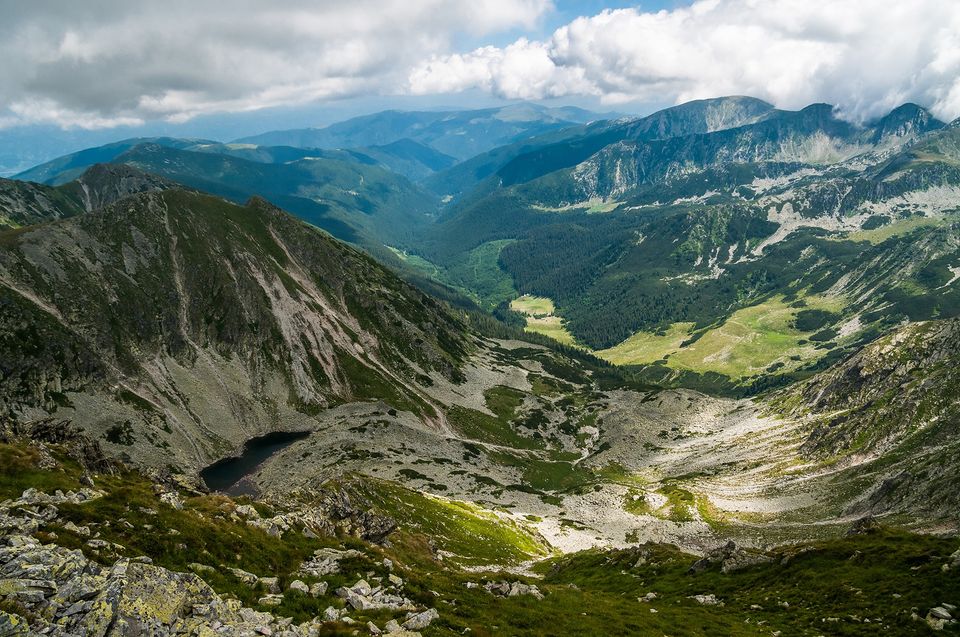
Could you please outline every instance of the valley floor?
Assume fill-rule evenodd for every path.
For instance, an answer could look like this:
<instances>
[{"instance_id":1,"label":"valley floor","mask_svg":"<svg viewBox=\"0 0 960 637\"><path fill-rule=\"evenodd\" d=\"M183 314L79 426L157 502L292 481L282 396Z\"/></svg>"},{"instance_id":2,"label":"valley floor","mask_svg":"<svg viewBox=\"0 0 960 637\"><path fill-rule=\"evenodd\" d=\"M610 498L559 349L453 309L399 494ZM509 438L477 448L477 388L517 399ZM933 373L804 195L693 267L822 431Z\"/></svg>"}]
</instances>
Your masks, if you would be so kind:
<instances>
[{"instance_id":1,"label":"valley floor","mask_svg":"<svg viewBox=\"0 0 960 637\"><path fill-rule=\"evenodd\" d=\"M517 342L491 342L465 367L466 381L458 386L436 377L430 397L450 407L447 427L441 428L381 403L349 403L324 412L313 432L267 460L250 479L264 495L282 494L298 488L313 488L332 477L356 474L402 483L444 503L466 502L516 524L541 538L548 550L568 553L590 548L623 548L647 541L671 543L701 554L728 539L757 547L835 536L864 514L843 512L864 493L851 493L848 475L857 463L829 466L806 459L799 450L810 429L803 421L780 416L765 402L715 398L690 390L600 391L587 378L563 377L570 372L551 351Z\"/></svg>"}]
</instances>

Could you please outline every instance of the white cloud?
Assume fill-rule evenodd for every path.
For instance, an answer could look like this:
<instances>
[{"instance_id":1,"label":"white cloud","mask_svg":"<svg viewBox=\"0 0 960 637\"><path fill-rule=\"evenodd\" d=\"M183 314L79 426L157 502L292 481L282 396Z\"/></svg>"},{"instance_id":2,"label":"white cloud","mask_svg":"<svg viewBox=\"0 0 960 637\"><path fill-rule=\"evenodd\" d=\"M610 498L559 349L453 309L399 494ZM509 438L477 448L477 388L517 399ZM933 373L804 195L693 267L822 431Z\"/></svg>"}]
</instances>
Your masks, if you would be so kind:
<instances>
[{"instance_id":1,"label":"white cloud","mask_svg":"<svg viewBox=\"0 0 960 637\"><path fill-rule=\"evenodd\" d=\"M931 106L937 115L950 120L960 115L960 1L951 0L702 0L689 7L651 13L633 9L610 11L572 21L541 42L522 39L504 48L485 47L467 54L437 55L413 69L408 82L410 92L424 94L481 88L506 98L532 98L571 95L593 95L608 103L682 101L731 94L744 94L766 99L783 108L799 108L818 100L835 104L851 119L875 117L908 100Z\"/></svg>"},{"instance_id":2,"label":"white cloud","mask_svg":"<svg viewBox=\"0 0 960 637\"><path fill-rule=\"evenodd\" d=\"M517 28L533 28L551 6L550 0L289 0L280 3L255 0L166 0L162 2L132 2L128 0L100 0L85 2L0 0L0 125L48 122L67 127L99 128L158 119L182 121L202 113L247 110L357 95L402 91L410 69L429 55L450 51L461 37L479 38Z\"/></svg>"},{"instance_id":3,"label":"white cloud","mask_svg":"<svg viewBox=\"0 0 960 637\"><path fill-rule=\"evenodd\" d=\"M290 0L272 3L255 0L165 0L161 3L102 0L85 2L0 0L0 127L48 121L66 127L100 128L159 120L182 122L200 114L243 111L361 95L441 94L479 88L499 97L528 99L590 95L606 103L661 103L730 94L754 95L788 109L819 101L834 103L853 119L872 117L908 100L931 106L941 118L960 116L960 0L701 0L688 7L656 12L626 9L577 18L541 41L521 38L506 46L485 46L470 52L456 52L464 40L484 42L506 32L535 28L552 7L551 0Z\"/></svg>"}]
</instances>

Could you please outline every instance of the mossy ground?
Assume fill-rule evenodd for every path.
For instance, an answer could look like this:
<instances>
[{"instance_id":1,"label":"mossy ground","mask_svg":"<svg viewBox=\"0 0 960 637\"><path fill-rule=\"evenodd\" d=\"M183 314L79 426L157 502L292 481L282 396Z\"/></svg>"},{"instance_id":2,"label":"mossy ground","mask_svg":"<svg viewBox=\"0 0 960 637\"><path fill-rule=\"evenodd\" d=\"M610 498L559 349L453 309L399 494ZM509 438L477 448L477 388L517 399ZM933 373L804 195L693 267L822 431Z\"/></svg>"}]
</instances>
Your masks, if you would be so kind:
<instances>
[{"instance_id":1,"label":"mossy ground","mask_svg":"<svg viewBox=\"0 0 960 637\"><path fill-rule=\"evenodd\" d=\"M437 547L453 555L449 559L460 565L514 565L550 553L547 545L538 537L520 524L470 503L428 495L407 489L393 483L371 480L365 492L373 503L397 520L405 531L420 533L430 538Z\"/></svg>"}]
</instances>

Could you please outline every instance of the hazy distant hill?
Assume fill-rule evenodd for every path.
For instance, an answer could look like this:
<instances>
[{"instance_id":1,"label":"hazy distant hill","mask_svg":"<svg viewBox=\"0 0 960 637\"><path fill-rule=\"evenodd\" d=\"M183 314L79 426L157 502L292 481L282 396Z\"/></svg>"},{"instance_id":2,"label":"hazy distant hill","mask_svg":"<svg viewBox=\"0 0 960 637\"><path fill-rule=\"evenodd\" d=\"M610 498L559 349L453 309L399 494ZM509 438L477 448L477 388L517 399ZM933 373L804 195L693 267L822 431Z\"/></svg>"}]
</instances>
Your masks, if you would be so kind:
<instances>
[{"instance_id":1,"label":"hazy distant hill","mask_svg":"<svg viewBox=\"0 0 960 637\"><path fill-rule=\"evenodd\" d=\"M243 138L236 142L270 146L279 145L325 148L350 148L388 145L404 139L413 140L459 160L464 160L485 151L530 136L603 118L603 116L573 107L549 108L527 102L503 107L474 110L450 111L387 111L359 117L318 129L298 129L270 132Z\"/></svg>"}]
</instances>

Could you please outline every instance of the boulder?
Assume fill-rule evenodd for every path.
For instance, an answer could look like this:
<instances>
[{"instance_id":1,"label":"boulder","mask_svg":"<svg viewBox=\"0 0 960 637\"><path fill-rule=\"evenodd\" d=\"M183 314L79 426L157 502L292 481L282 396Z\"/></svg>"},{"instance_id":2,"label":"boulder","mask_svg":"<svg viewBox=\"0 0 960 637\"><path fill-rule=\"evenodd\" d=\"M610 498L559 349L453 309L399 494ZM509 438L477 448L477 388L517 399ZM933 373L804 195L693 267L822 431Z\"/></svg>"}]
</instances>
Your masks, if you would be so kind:
<instances>
[{"instance_id":1,"label":"boulder","mask_svg":"<svg viewBox=\"0 0 960 637\"><path fill-rule=\"evenodd\" d=\"M699 595L695 595L688 598L692 599L702 605L719 606L724 606L724 602L720 601L714 594L703 594Z\"/></svg>"},{"instance_id":2,"label":"boulder","mask_svg":"<svg viewBox=\"0 0 960 637\"><path fill-rule=\"evenodd\" d=\"M402 626L408 630L420 630L426 628L435 620L439 618L439 613L434 607L425 611L409 616Z\"/></svg>"},{"instance_id":3,"label":"boulder","mask_svg":"<svg viewBox=\"0 0 960 637\"><path fill-rule=\"evenodd\" d=\"M164 492L159 497L160 501L177 510L181 510L185 507L183 501L177 493L173 492Z\"/></svg>"},{"instance_id":4,"label":"boulder","mask_svg":"<svg viewBox=\"0 0 960 637\"><path fill-rule=\"evenodd\" d=\"M948 620L952 620L952 615L947 609L942 606L932 608L929 612L929 615L937 619Z\"/></svg>"},{"instance_id":5,"label":"boulder","mask_svg":"<svg viewBox=\"0 0 960 637\"><path fill-rule=\"evenodd\" d=\"M696 574L704 571L716 564L721 564L721 572L726 573L734 572L754 565L771 562L773 558L760 551L738 547L732 540L724 545L714 549L702 558L693 563L688 570L688 574Z\"/></svg>"},{"instance_id":6,"label":"boulder","mask_svg":"<svg viewBox=\"0 0 960 637\"><path fill-rule=\"evenodd\" d=\"M851 526L846 533L846 536L850 536L863 535L875 533L881 528L879 523L871 516L868 515L855 521Z\"/></svg>"},{"instance_id":7,"label":"boulder","mask_svg":"<svg viewBox=\"0 0 960 637\"><path fill-rule=\"evenodd\" d=\"M258 599L258 602L260 605L273 607L274 606L279 606L283 601L283 596L276 594L269 594L265 596Z\"/></svg>"},{"instance_id":8,"label":"boulder","mask_svg":"<svg viewBox=\"0 0 960 637\"><path fill-rule=\"evenodd\" d=\"M260 516L256 509L251 505L239 505L234 510L237 515L244 518L249 520L254 519L259 519Z\"/></svg>"},{"instance_id":9,"label":"boulder","mask_svg":"<svg viewBox=\"0 0 960 637\"><path fill-rule=\"evenodd\" d=\"M256 586L259 581L259 576L239 568L228 568L227 570L235 577L248 586L252 588Z\"/></svg>"},{"instance_id":10,"label":"boulder","mask_svg":"<svg viewBox=\"0 0 960 637\"><path fill-rule=\"evenodd\" d=\"M281 590L280 589L279 582L277 577L260 577L258 582L266 588L269 593L274 594L280 594Z\"/></svg>"}]
</instances>

